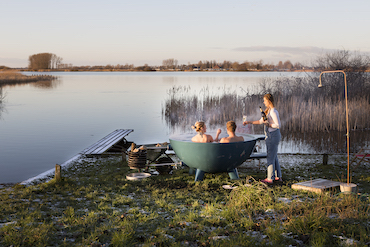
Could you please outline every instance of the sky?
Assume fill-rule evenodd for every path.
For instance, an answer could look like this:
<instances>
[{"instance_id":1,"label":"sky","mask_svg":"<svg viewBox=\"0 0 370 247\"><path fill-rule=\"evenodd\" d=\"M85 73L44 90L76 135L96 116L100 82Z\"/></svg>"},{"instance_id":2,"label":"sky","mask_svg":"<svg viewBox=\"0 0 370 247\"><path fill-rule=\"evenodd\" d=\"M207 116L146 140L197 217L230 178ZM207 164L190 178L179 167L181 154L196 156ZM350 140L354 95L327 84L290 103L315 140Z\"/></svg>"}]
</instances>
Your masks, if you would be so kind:
<instances>
[{"instance_id":1,"label":"sky","mask_svg":"<svg viewBox=\"0 0 370 247\"><path fill-rule=\"evenodd\" d=\"M289 60L293 63L299 62L308 65L318 56L336 50L347 50L370 54L370 0L312 0L308 1L296 0L208 0L188 1L150 0L65 0L61 1L39 0L0 0L0 64L14 68L28 66L28 59L30 55L46 52L54 54L62 58L64 63L80 66L131 64L136 66L149 65L162 65L163 60L173 58L180 64L196 63L207 60L240 62L261 60L265 63L274 63Z\"/></svg>"}]
</instances>

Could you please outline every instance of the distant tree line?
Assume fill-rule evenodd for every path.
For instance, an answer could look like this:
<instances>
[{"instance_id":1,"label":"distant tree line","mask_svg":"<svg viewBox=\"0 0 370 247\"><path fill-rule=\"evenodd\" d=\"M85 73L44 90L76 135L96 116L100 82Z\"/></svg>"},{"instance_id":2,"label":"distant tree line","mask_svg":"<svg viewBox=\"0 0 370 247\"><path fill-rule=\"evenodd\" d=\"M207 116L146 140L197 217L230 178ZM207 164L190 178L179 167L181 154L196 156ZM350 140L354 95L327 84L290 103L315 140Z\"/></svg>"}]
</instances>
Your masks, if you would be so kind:
<instances>
[{"instance_id":1,"label":"distant tree line","mask_svg":"<svg viewBox=\"0 0 370 247\"><path fill-rule=\"evenodd\" d=\"M207 61L209 60L201 61L197 63L193 64L188 63L187 65L183 64L179 65L176 59L169 59L163 60L162 65L158 69L165 70L192 70L207 71L211 70L215 71L219 70L230 71L252 71L261 70L265 71L278 70L288 70L286 71L303 69L306 67L299 63L292 64L290 60L284 62L280 61L277 65L271 64L273 63L268 64L264 64L262 60L250 62L251 61L246 61L241 63L228 61L226 60L222 62L216 62L215 60Z\"/></svg>"},{"instance_id":2,"label":"distant tree line","mask_svg":"<svg viewBox=\"0 0 370 247\"><path fill-rule=\"evenodd\" d=\"M269 64L264 64L262 60L252 62L246 61L242 63L229 61L217 62L215 60L207 61L209 60L201 61L197 62L199 63L178 64L178 60L172 58L163 60L162 65L158 66L151 66L147 64L140 66L135 67L134 64L130 64L120 65L121 64L113 65L109 64L107 65L85 66L74 66L71 64L60 64L57 69L76 71L290 71L306 69L310 69L310 67L302 65L301 63L297 63L293 64L288 60L284 62L280 61L279 63L275 65L271 63Z\"/></svg>"},{"instance_id":3,"label":"distant tree line","mask_svg":"<svg viewBox=\"0 0 370 247\"><path fill-rule=\"evenodd\" d=\"M368 70L369 66L365 56L344 50L328 54L326 54L318 58L312 66L304 65L298 62L293 64L290 60L280 61L276 64L270 63L264 63L262 60L254 61L234 62L226 60L222 62L218 62L214 60L206 60L195 63L179 64L177 59L171 58L163 60L162 65L154 66L150 66L147 64L135 67L134 64L101 65L89 66L75 66L72 64L62 63L62 58L50 53L42 53L31 55L29 58L29 64L28 68L31 70L50 69L60 70L81 71L286 71L307 70L311 69L316 70L321 70L331 68L333 69L344 68L348 71L351 69L360 70ZM344 60L347 64L342 64Z\"/></svg>"},{"instance_id":4,"label":"distant tree line","mask_svg":"<svg viewBox=\"0 0 370 247\"><path fill-rule=\"evenodd\" d=\"M75 66L69 63L62 63L63 58L51 53L40 53L29 56L29 61L28 70L41 70L48 69L59 70L82 71L164 71L168 70L185 71L259 71L274 71L272 70L280 71L284 70L287 71L304 69L308 67L298 63L293 64L288 60L284 62L280 61L275 65L271 63L269 64L264 64L262 60L250 62L249 60L241 63L229 61L217 62L214 60L207 61L209 60L200 61L197 63L179 64L177 59L171 58L163 60L161 66L150 66L147 64L135 67L134 64L127 64L123 65L119 64L115 65L107 64L109 65L81 66Z\"/></svg>"}]
</instances>

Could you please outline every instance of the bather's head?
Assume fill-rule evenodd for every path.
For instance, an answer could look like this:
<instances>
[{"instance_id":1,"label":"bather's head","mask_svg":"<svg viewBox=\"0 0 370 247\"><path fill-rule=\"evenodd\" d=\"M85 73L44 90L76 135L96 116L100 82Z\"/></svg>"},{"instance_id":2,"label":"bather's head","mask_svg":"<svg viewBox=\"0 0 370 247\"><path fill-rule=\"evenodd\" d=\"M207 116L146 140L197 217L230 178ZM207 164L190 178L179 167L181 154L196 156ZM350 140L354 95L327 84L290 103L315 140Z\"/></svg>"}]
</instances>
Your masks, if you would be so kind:
<instances>
[{"instance_id":1,"label":"bather's head","mask_svg":"<svg viewBox=\"0 0 370 247\"><path fill-rule=\"evenodd\" d=\"M192 126L191 127L197 131L195 132L204 133L206 132L206 126L204 122L202 121L198 121Z\"/></svg>"},{"instance_id":2,"label":"bather's head","mask_svg":"<svg viewBox=\"0 0 370 247\"><path fill-rule=\"evenodd\" d=\"M237 127L236 123L233 121L228 121L226 125L228 131L232 132L234 133Z\"/></svg>"}]
</instances>

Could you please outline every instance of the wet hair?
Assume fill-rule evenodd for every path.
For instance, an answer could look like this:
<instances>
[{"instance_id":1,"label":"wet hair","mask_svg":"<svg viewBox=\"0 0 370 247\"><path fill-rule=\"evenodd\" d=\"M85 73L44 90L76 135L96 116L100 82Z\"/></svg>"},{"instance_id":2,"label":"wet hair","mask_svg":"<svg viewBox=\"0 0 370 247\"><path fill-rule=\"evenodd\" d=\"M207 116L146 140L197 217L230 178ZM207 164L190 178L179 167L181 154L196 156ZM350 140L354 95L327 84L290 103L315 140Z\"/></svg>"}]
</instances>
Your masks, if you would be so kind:
<instances>
[{"instance_id":1,"label":"wet hair","mask_svg":"<svg viewBox=\"0 0 370 247\"><path fill-rule=\"evenodd\" d=\"M234 132L235 132L237 126L235 122L233 121L228 121L226 125L227 129L228 130Z\"/></svg>"},{"instance_id":2,"label":"wet hair","mask_svg":"<svg viewBox=\"0 0 370 247\"><path fill-rule=\"evenodd\" d=\"M201 132L201 130L204 126L206 124L202 121L198 121L193 125L191 126L193 130L194 128L196 131L197 132Z\"/></svg>"},{"instance_id":3,"label":"wet hair","mask_svg":"<svg viewBox=\"0 0 370 247\"><path fill-rule=\"evenodd\" d=\"M275 106L274 103L274 99L272 95L273 94L268 93L266 94L265 94L263 98L264 98L269 101L272 105L273 107ZM270 109L268 108L266 108L264 112L266 113L264 114L268 114L268 113Z\"/></svg>"}]
</instances>

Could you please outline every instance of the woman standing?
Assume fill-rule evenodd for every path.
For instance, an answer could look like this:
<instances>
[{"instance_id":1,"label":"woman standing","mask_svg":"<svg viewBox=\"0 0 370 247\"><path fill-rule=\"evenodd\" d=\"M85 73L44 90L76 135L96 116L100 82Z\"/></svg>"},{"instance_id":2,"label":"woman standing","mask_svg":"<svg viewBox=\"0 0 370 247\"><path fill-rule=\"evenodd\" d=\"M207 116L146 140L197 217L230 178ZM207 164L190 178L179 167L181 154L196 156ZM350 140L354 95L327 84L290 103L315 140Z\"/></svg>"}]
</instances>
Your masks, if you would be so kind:
<instances>
[{"instance_id":1,"label":"woman standing","mask_svg":"<svg viewBox=\"0 0 370 247\"><path fill-rule=\"evenodd\" d=\"M265 94L263 98L263 102L266 107L265 113L267 117L266 122L262 116L260 120L252 121L244 121L242 125L251 124L264 124L266 138L265 138L267 150L267 162L268 166L267 173L267 178L260 181L262 182L270 184L276 181L282 181L280 165L279 164L277 155L278 147L279 142L281 138L280 128L281 124L278 111L274 107L274 100L272 94Z\"/></svg>"}]
</instances>

